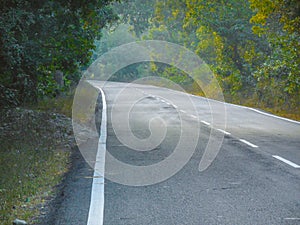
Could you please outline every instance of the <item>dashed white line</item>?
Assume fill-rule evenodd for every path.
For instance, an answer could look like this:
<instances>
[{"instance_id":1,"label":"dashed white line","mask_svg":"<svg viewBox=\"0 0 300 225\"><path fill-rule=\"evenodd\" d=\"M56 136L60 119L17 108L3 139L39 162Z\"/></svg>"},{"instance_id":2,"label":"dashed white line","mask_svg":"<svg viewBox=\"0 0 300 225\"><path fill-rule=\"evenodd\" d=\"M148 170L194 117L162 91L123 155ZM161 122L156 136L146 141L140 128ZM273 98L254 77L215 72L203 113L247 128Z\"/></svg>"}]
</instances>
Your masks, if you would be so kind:
<instances>
[{"instance_id":1,"label":"dashed white line","mask_svg":"<svg viewBox=\"0 0 300 225\"><path fill-rule=\"evenodd\" d=\"M292 217L290 218L283 218L286 220L300 220L300 218L294 217L296 218Z\"/></svg>"},{"instance_id":2,"label":"dashed white line","mask_svg":"<svg viewBox=\"0 0 300 225\"><path fill-rule=\"evenodd\" d=\"M106 148L107 130L107 110L106 101L104 93L102 89L100 90L102 97L102 115L100 135L97 152L95 165L94 168L94 172L92 185L91 198L88 218L87 225L103 225L104 201L104 181L105 159Z\"/></svg>"},{"instance_id":3,"label":"dashed white line","mask_svg":"<svg viewBox=\"0 0 300 225\"><path fill-rule=\"evenodd\" d=\"M231 135L232 134L226 131L221 129L216 129L219 131L227 135Z\"/></svg>"},{"instance_id":4,"label":"dashed white line","mask_svg":"<svg viewBox=\"0 0 300 225\"><path fill-rule=\"evenodd\" d=\"M196 119L198 118L194 115L191 115L189 116L195 119Z\"/></svg>"},{"instance_id":5,"label":"dashed white line","mask_svg":"<svg viewBox=\"0 0 300 225\"><path fill-rule=\"evenodd\" d=\"M247 141L243 139L239 139L240 141L254 148L258 148L258 146L254 144L252 144L252 143Z\"/></svg>"},{"instance_id":6,"label":"dashed white line","mask_svg":"<svg viewBox=\"0 0 300 225\"><path fill-rule=\"evenodd\" d=\"M183 110L179 110L180 112L185 113L187 112Z\"/></svg>"},{"instance_id":7,"label":"dashed white line","mask_svg":"<svg viewBox=\"0 0 300 225\"><path fill-rule=\"evenodd\" d=\"M297 164L286 159L277 155L272 155L273 157L291 166L295 168L300 168L300 165L297 165Z\"/></svg>"},{"instance_id":8,"label":"dashed white line","mask_svg":"<svg viewBox=\"0 0 300 225\"><path fill-rule=\"evenodd\" d=\"M171 105L176 109L179 108L175 105Z\"/></svg>"},{"instance_id":9,"label":"dashed white line","mask_svg":"<svg viewBox=\"0 0 300 225\"><path fill-rule=\"evenodd\" d=\"M205 121L201 120L201 123L206 124L204 125L210 126L210 123L209 123Z\"/></svg>"}]
</instances>

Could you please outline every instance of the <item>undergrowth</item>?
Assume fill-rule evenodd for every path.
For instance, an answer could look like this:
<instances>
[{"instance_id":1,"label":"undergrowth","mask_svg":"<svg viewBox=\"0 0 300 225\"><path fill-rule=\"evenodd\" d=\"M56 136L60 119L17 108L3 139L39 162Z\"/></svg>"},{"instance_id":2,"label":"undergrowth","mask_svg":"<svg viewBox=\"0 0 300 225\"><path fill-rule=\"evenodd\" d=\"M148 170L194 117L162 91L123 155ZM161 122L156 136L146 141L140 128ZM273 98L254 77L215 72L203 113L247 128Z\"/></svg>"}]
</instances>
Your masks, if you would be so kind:
<instances>
[{"instance_id":1,"label":"undergrowth","mask_svg":"<svg viewBox=\"0 0 300 225\"><path fill-rule=\"evenodd\" d=\"M73 140L71 121L67 117L54 113L49 113L19 108L14 109L0 110L0 119L0 225L11 225L16 218L24 220L31 224L35 224L38 220L45 203L55 195L56 187L62 180L69 167L69 162Z\"/></svg>"},{"instance_id":2,"label":"undergrowth","mask_svg":"<svg viewBox=\"0 0 300 225\"><path fill-rule=\"evenodd\" d=\"M0 216L1 224L6 225L11 225L13 220L17 218L22 219L32 224L39 214L45 200L53 195L54 187L60 182L67 169L69 160L69 151L61 151L46 149L35 149L31 146L25 143L20 144L15 143L11 145L1 146L0 171Z\"/></svg>"}]
</instances>

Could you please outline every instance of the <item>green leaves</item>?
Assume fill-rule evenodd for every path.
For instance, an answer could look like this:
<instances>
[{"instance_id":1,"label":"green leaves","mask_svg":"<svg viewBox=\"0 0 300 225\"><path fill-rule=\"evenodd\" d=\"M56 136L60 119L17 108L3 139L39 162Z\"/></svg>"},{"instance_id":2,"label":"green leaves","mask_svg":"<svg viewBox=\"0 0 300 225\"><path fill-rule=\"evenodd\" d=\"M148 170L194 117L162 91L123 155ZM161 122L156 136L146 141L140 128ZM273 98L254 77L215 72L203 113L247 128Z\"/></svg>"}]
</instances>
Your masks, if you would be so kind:
<instances>
[{"instance_id":1,"label":"green leaves","mask_svg":"<svg viewBox=\"0 0 300 225\"><path fill-rule=\"evenodd\" d=\"M0 13L0 74L1 82L8 87L12 87L19 91L19 98L21 102L31 101L48 94L52 95L55 84L53 77L56 70L61 70L65 75L65 84L70 84L70 79L74 79L75 83L79 78L77 72L81 67L88 64L92 55L91 50L94 49L94 39L100 37L101 29L116 19L116 17L112 12L110 4L113 0L99 0L86 1L70 0L64 1L60 0L22 1L7 1L1 0ZM26 79L22 78L17 74L26 74ZM28 99L24 99L27 95Z\"/></svg>"},{"instance_id":2,"label":"green leaves","mask_svg":"<svg viewBox=\"0 0 300 225\"><path fill-rule=\"evenodd\" d=\"M299 1L289 0L291 1L278 0L274 1L264 0L263 1L251 0L251 8L257 13L251 18L251 22L254 24L253 29L255 33L266 38L271 47L271 51L264 62L257 69L254 74L255 78L258 80L257 87L261 94L260 99L265 102L280 102L285 105L289 102L288 107L291 108L299 109L300 95L300 87L299 82L300 72L299 68L300 62L300 34L299 30L300 26L300 16L299 12L300 6ZM283 102L278 99L284 99ZM278 94L274 95L277 90Z\"/></svg>"}]
</instances>

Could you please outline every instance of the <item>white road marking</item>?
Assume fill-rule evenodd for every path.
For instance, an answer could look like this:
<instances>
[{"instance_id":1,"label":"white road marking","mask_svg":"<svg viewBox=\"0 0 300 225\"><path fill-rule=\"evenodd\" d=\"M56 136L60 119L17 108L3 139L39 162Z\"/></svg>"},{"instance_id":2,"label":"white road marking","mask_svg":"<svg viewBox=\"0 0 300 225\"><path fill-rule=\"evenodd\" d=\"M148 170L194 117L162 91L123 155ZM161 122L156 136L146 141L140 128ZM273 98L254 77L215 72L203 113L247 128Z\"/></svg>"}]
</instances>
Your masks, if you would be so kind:
<instances>
[{"instance_id":1,"label":"white road marking","mask_svg":"<svg viewBox=\"0 0 300 225\"><path fill-rule=\"evenodd\" d=\"M269 113L263 112L261 111L250 107L239 105L238 105L231 103L223 102L218 100L206 98L204 97L191 94L188 95L194 96L194 97L203 99L207 101L212 101L227 105L229 105L241 108L248 109L263 115L275 118L286 121L293 123L300 124L300 121L297 121L290 119L278 116ZM175 93L180 93L180 91L168 89L169 90Z\"/></svg>"},{"instance_id":2,"label":"white road marking","mask_svg":"<svg viewBox=\"0 0 300 225\"><path fill-rule=\"evenodd\" d=\"M102 97L102 116L100 132L100 138L99 138L97 154L94 169L93 181L92 184L91 199L88 218L87 225L103 225L104 201L104 184L105 156L106 150L107 128L107 108L106 101L104 93L102 89L100 90Z\"/></svg>"},{"instance_id":3,"label":"white road marking","mask_svg":"<svg viewBox=\"0 0 300 225\"><path fill-rule=\"evenodd\" d=\"M294 217L296 218L283 218L286 220L300 220L300 218Z\"/></svg>"},{"instance_id":4,"label":"white road marking","mask_svg":"<svg viewBox=\"0 0 300 225\"><path fill-rule=\"evenodd\" d=\"M175 105L171 105L176 109L179 108Z\"/></svg>"},{"instance_id":5,"label":"white road marking","mask_svg":"<svg viewBox=\"0 0 300 225\"><path fill-rule=\"evenodd\" d=\"M209 123L205 121L201 120L201 123L206 124L204 125L210 126L210 123Z\"/></svg>"},{"instance_id":6,"label":"white road marking","mask_svg":"<svg viewBox=\"0 0 300 225\"><path fill-rule=\"evenodd\" d=\"M216 129L219 131L227 135L231 135L232 134L226 131L221 129Z\"/></svg>"},{"instance_id":7,"label":"white road marking","mask_svg":"<svg viewBox=\"0 0 300 225\"><path fill-rule=\"evenodd\" d=\"M161 102L166 103L166 101L162 99L161 98Z\"/></svg>"},{"instance_id":8,"label":"white road marking","mask_svg":"<svg viewBox=\"0 0 300 225\"><path fill-rule=\"evenodd\" d=\"M288 160L277 155L272 155L273 157L291 166L295 168L300 168L300 166L295 163Z\"/></svg>"},{"instance_id":9,"label":"white road marking","mask_svg":"<svg viewBox=\"0 0 300 225\"><path fill-rule=\"evenodd\" d=\"M180 112L185 113L187 112L183 110L179 110Z\"/></svg>"},{"instance_id":10,"label":"white road marking","mask_svg":"<svg viewBox=\"0 0 300 225\"><path fill-rule=\"evenodd\" d=\"M196 119L198 118L194 115L189 115L193 118Z\"/></svg>"},{"instance_id":11,"label":"white road marking","mask_svg":"<svg viewBox=\"0 0 300 225\"><path fill-rule=\"evenodd\" d=\"M247 141L243 139L239 139L240 141L254 148L258 148L258 146Z\"/></svg>"},{"instance_id":12,"label":"white road marking","mask_svg":"<svg viewBox=\"0 0 300 225\"><path fill-rule=\"evenodd\" d=\"M297 121L290 119L282 117L267 113L263 112L259 110L244 106L242 106L242 107L253 111L261 114L264 115L275 118L286 121L293 123L295 123L300 124L300 122L298 121Z\"/></svg>"},{"instance_id":13,"label":"white road marking","mask_svg":"<svg viewBox=\"0 0 300 225\"><path fill-rule=\"evenodd\" d=\"M300 124L300 121L297 121L290 119L278 116L268 113L255 109L250 107L239 105L234 104L225 102L222 102L217 100L201 97L203 96L199 96L191 95L196 97L199 98L206 99L208 101L213 101L225 104L225 105L229 105L241 108L247 109L263 115L271 117L282 120L287 121L293 123Z\"/></svg>"}]
</instances>

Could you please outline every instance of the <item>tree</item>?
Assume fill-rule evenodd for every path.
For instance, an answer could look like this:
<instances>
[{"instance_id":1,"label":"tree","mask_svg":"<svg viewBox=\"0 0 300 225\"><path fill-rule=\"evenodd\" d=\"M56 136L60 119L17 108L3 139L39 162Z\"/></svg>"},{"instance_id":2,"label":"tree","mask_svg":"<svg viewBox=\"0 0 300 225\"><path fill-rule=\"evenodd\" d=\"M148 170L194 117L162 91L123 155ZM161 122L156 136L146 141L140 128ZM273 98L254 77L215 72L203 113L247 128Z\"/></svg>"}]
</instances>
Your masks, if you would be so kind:
<instances>
[{"instance_id":1,"label":"tree","mask_svg":"<svg viewBox=\"0 0 300 225\"><path fill-rule=\"evenodd\" d=\"M16 0L12 1L0 0L0 35L0 80L6 87L18 90L19 99L21 102L28 101L36 101L38 97L48 94L53 94L57 87L53 78L55 71L60 70L64 72L66 83L80 78L74 75L79 68L89 63L95 39L100 37L100 30L108 24L117 18L113 13L110 4L113 0L106 0L100 1L96 0L88 1L68 0L64 1L60 0L43 0L39 1L31 0Z\"/></svg>"},{"instance_id":2,"label":"tree","mask_svg":"<svg viewBox=\"0 0 300 225\"><path fill-rule=\"evenodd\" d=\"M151 19L153 18L154 12L155 0L149 0L145 1L137 0L124 0L124 1L116 3L114 6L115 11L120 17L120 22L123 23L131 25L133 30L137 37L140 37L143 32L147 30L150 26Z\"/></svg>"},{"instance_id":3,"label":"tree","mask_svg":"<svg viewBox=\"0 0 300 225\"><path fill-rule=\"evenodd\" d=\"M300 73L299 69L300 61L300 2L296 0L290 0L286 1L282 0L277 0L273 1L267 0L250 0L252 9L255 13L251 19L253 25L253 31L259 36L265 37L268 41L272 51L268 55L264 63L261 64L254 73L257 80L257 96L260 101L270 107L280 106L290 110L300 109L299 105L300 99Z\"/></svg>"}]
</instances>

